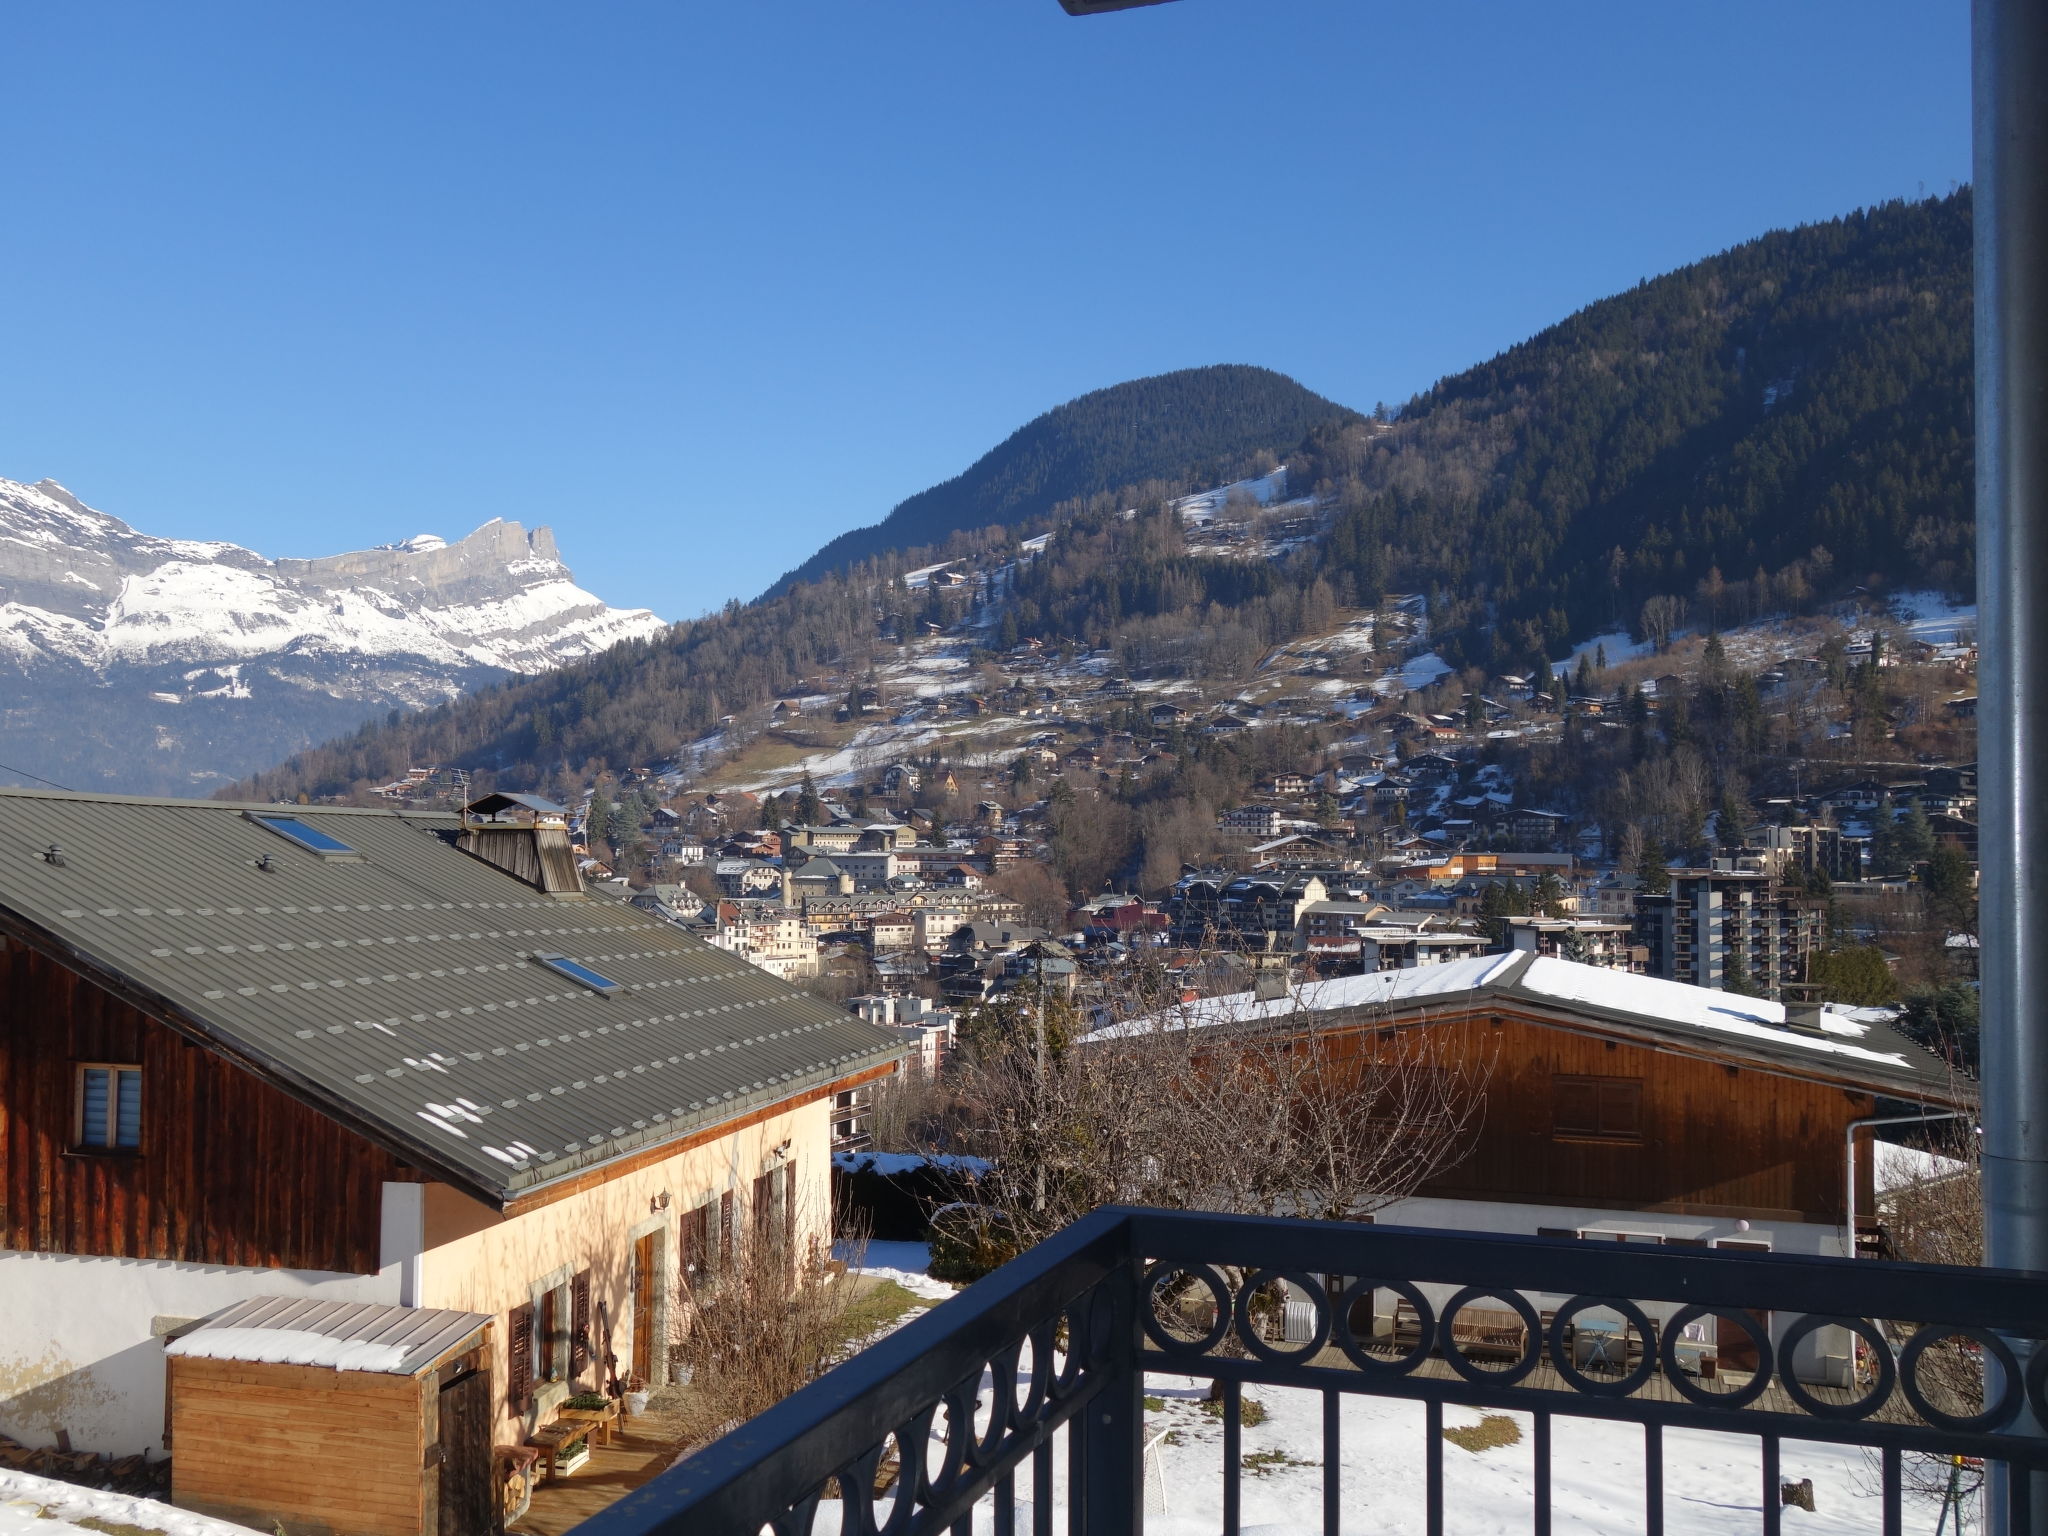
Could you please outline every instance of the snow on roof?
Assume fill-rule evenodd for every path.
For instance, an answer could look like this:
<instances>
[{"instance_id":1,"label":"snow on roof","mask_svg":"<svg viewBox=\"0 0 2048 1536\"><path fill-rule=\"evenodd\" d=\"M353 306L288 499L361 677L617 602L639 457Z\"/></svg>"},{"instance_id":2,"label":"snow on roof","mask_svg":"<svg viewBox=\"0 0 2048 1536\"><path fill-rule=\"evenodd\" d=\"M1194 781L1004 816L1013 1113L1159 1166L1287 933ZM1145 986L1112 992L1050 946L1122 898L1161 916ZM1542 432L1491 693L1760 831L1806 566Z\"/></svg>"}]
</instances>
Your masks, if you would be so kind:
<instances>
[{"instance_id":1,"label":"snow on roof","mask_svg":"<svg viewBox=\"0 0 2048 1536\"><path fill-rule=\"evenodd\" d=\"M1784 1004L1707 988L1539 955L1516 984L1519 990L1570 1002L1794 1046L1804 1050L1838 1054L1902 1069L1910 1066L1903 1053L1873 1050L1848 1042L1869 1036L1871 1025L1838 1013L1824 1014L1821 1027L1833 1040L1788 1029Z\"/></svg>"},{"instance_id":2,"label":"snow on roof","mask_svg":"<svg viewBox=\"0 0 2048 1536\"><path fill-rule=\"evenodd\" d=\"M1948 1179L1968 1172L1970 1164L1962 1160L1895 1143L1879 1142L1876 1148L1874 1177L1877 1192L1886 1193L1921 1184Z\"/></svg>"},{"instance_id":3,"label":"snow on roof","mask_svg":"<svg viewBox=\"0 0 2048 1536\"><path fill-rule=\"evenodd\" d=\"M165 1346L168 1354L184 1357L312 1366L359 1372L410 1375L427 1368L491 1322L488 1316L461 1311L295 1298L254 1297L235 1304Z\"/></svg>"},{"instance_id":4,"label":"snow on roof","mask_svg":"<svg viewBox=\"0 0 2048 1536\"><path fill-rule=\"evenodd\" d=\"M1309 983L1277 998L1260 999L1252 991L1199 1000L1097 1031L1088 1038L1129 1036L1154 1030L1285 1019L1297 1015L1392 1007L1417 1000L1493 990L1499 995L1619 1016L1625 1022L1675 1035L1704 1034L1748 1043L1750 1053L1780 1062L1829 1060L1888 1091L1948 1086L1935 1097L1950 1098L1955 1093L1944 1065L1896 1032L1885 1009L1824 1009L1816 1033L1788 1027L1783 1003L1524 952L1474 956L1455 961ZM1468 936L1444 935L1451 942L1471 942Z\"/></svg>"},{"instance_id":5,"label":"snow on roof","mask_svg":"<svg viewBox=\"0 0 2048 1536\"><path fill-rule=\"evenodd\" d=\"M1107 1027L1088 1038L1140 1034L1153 1027L1202 1027L1223 1023L1243 1023L1292 1015L1380 1006L1407 999L1466 992L1484 986L1520 958L1508 953L1467 958L1451 963L1329 979L1303 986L1286 996L1261 1000L1252 991L1198 1000L1150 1017Z\"/></svg>"},{"instance_id":6,"label":"snow on roof","mask_svg":"<svg viewBox=\"0 0 2048 1536\"><path fill-rule=\"evenodd\" d=\"M306 1330L256 1327L225 1327L200 1330L170 1343L166 1352L183 1357L318 1366L340 1370L397 1374L408 1351L404 1345L335 1338Z\"/></svg>"}]
</instances>

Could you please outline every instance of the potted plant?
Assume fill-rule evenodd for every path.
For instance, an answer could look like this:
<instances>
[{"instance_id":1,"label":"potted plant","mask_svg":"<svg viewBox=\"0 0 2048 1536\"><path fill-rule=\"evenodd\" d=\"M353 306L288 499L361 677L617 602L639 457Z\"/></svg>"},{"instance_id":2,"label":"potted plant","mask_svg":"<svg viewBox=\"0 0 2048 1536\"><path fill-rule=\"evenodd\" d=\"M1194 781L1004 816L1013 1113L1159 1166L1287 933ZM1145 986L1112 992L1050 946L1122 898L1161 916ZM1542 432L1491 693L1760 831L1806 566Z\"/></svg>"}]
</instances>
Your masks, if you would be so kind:
<instances>
[{"instance_id":1,"label":"potted plant","mask_svg":"<svg viewBox=\"0 0 2048 1536\"><path fill-rule=\"evenodd\" d=\"M556 1456L555 1469L557 1474L567 1476L580 1468L591 1458L587 1436L573 1441L562 1447Z\"/></svg>"}]
</instances>

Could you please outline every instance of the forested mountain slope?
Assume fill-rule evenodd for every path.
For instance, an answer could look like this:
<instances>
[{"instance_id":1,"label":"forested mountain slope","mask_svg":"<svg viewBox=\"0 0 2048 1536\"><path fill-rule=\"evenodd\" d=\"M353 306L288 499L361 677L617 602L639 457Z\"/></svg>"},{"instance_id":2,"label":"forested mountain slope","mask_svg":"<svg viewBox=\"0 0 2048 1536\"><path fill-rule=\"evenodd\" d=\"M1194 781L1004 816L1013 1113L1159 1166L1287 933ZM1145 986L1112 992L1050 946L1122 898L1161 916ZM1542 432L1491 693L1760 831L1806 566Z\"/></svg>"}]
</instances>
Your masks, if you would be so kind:
<instances>
[{"instance_id":1,"label":"forested mountain slope","mask_svg":"<svg viewBox=\"0 0 2048 1536\"><path fill-rule=\"evenodd\" d=\"M432 762L496 772L505 787L568 786L597 768L662 762L733 714L794 688L856 676L917 619L954 623L975 592L905 591L901 573L935 547L1006 575L990 584L1004 613L973 632L998 649L1020 637L1114 646L1120 666L1218 676L1268 645L1390 591L1428 594L1431 642L1452 662L1531 668L1594 632L1734 624L1868 584L1969 588L1974 579L1970 399L1970 199L1967 192L1770 234L1601 302L1410 401L1391 424L1343 413L1281 377L1254 369L1203 369L1098 392L1042 418L967 475L927 494L926 509L832 545L769 596L534 679L510 682L304 753L246 787L264 795L335 794ZM1290 494L1315 493L1321 509L1308 534L1193 549L1170 498L1244 469L1244 446L1259 434L1226 410L1155 421L1138 401L1216 399L1224 377L1272 380L1260 431L1291 409L1316 417L1284 456ZM1095 414L1085 455L1052 423L1086 406ZM1017 564L1016 533L1058 524L1045 554ZM963 506L1004 526L959 532Z\"/></svg>"},{"instance_id":2,"label":"forested mountain slope","mask_svg":"<svg viewBox=\"0 0 2048 1536\"><path fill-rule=\"evenodd\" d=\"M843 533L782 579L777 591L886 552L940 544L955 532L1041 520L1061 503L1161 478L1212 483L1235 474L1240 461L1261 450L1283 454L1315 426L1356 421L1356 415L1272 370L1244 365L1219 365L1171 372L1090 392L1032 420L958 476L902 501L881 523Z\"/></svg>"},{"instance_id":3,"label":"forested mountain slope","mask_svg":"<svg viewBox=\"0 0 2048 1536\"><path fill-rule=\"evenodd\" d=\"M1941 200L1890 205L1755 240L1596 304L1483 365L1443 381L1406 406L1393 430L1372 435L1355 426L1322 429L1289 461L1297 487L1316 482L1340 504L1322 567L1342 600L1386 589L1429 591L1437 633L1452 646L1451 659L1528 665L1602 629L1652 629L1682 618L1725 624L1859 584L1907 583L1965 593L1973 586L1970 202L1967 190Z\"/></svg>"}]
</instances>

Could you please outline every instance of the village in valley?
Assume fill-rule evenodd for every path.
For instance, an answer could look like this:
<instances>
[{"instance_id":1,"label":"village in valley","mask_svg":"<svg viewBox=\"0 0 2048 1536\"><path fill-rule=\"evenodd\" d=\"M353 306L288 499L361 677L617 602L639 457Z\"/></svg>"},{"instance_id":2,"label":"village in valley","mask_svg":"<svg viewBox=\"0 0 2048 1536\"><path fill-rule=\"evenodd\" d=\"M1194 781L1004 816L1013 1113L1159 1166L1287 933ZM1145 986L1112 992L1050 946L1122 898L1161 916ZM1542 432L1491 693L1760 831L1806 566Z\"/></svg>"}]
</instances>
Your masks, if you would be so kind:
<instances>
[{"instance_id":1,"label":"village in valley","mask_svg":"<svg viewBox=\"0 0 2048 1536\"><path fill-rule=\"evenodd\" d=\"M1975 612L1925 592L1854 601L1713 631L1633 638L1625 630L1589 639L1547 677L1453 672L1430 647L1427 599L1403 596L1263 655L1244 677L1205 683L1109 650L1003 642L1006 580L1055 536L1041 535L1000 558L956 560L908 572L876 602L876 645L854 665L725 721L683 761L599 774L575 801L569 827L585 877L791 981L884 1019L941 1017L1052 973L1082 1002L1137 954L1199 996L1246 987L1257 972L1295 983L1523 951L1777 1000L1797 993L1874 1006L1975 978ZM1313 500L1286 501L1281 470L1178 503L1194 540L1247 560L1276 560L1317 525ZM460 805L470 776L422 767L367 797L401 805ZM1739 730L1716 730L1724 698L1746 713Z\"/></svg>"}]
</instances>

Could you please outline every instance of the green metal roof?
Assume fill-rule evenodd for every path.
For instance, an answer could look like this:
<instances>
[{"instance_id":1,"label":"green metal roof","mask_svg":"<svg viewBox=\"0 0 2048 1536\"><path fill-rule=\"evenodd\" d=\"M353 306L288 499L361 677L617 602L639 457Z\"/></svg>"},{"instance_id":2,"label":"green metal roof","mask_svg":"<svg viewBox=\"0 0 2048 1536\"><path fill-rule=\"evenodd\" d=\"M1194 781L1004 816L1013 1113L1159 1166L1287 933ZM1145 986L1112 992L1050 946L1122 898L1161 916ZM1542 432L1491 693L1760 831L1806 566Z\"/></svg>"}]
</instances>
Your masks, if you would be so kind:
<instances>
[{"instance_id":1,"label":"green metal roof","mask_svg":"<svg viewBox=\"0 0 2048 1536\"><path fill-rule=\"evenodd\" d=\"M560 1177L716 1124L901 1055L900 1040L619 899L549 896L454 846L460 819L452 814L239 804L0 790L0 923L405 1158L497 1204ZM342 859L304 851L248 818L249 813L292 815L354 850ZM537 953L564 955L621 984L610 996L572 982L531 958Z\"/></svg>"}]
</instances>

